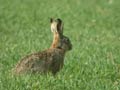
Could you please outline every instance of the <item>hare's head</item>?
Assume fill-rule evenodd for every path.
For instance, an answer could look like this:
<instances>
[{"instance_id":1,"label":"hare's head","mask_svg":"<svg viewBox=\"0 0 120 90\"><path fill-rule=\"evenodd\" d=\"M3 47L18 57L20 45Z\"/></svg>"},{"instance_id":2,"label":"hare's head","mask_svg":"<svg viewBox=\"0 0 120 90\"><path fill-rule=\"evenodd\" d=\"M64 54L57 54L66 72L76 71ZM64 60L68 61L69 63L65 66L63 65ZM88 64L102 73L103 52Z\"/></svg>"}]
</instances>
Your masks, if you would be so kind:
<instances>
[{"instance_id":1,"label":"hare's head","mask_svg":"<svg viewBox=\"0 0 120 90\"><path fill-rule=\"evenodd\" d=\"M53 18L50 19L51 25L51 30L53 33L57 33L61 35L63 34L63 24L62 20L58 18L59 19L51 19Z\"/></svg>"},{"instance_id":2,"label":"hare's head","mask_svg":"<svg viewBox=\"0 0 120 90\"><path fill-rule=\"evenodd\" d=\"M53 32L54 36L53 42L51 47L54 48L60 48L64 50L64 51L68 51L72 49L72 45L71 42L68 37L64 36L63 33L63 24L62 20L58 18L59 19L51 19L53 18L50 19L51 25L51 31Z\"/></svg>"},{"instance_id":3,"label":"hare's head","mask_svg":"<svg viewBox=\"0 0 120 90\"><path fill-rule=\"evenodd\" d=\"M64 35L60 41L60 45L59 48L64 49L62 50L68 51L72 49L72 45L70 39L67 37L65 36Z\"/></svg>"}]
</instances>

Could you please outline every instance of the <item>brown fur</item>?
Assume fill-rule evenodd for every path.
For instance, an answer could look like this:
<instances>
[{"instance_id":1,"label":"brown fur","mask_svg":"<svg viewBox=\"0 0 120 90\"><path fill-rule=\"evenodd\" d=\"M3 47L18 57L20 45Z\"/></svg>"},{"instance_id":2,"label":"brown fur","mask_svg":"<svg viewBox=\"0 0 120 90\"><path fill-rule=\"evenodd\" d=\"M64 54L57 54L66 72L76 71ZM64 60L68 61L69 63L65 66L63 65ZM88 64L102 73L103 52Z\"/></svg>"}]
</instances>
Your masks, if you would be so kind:
<instances>
[{"instance_id":1,"label":"brown fur","mask_svg":"<svg viewBox=\"0 0 120 90\"><path fill-rule=\"evenodd\" d=\"M32 54L25 57L21 60L19 62L16 66L15 68L15 72L16 74L27 73L42 73L53 72L51 73L56 74L60 69L61 68L63 67L64 54L65 52L63 50L59 49L49 49L45 51Z\"/></svg>"},{"instance_id":2,"label":"brown fur","mask_svg":"<svg viewBox=\"0 0 120 90\"><path fill-rule=\"evenodd\" d=\"M55 33L53 37L53 41L51 47L51 48L55 48L59 45L60 39L60 38L59 34Z\"/></svg>"}]
</instances>

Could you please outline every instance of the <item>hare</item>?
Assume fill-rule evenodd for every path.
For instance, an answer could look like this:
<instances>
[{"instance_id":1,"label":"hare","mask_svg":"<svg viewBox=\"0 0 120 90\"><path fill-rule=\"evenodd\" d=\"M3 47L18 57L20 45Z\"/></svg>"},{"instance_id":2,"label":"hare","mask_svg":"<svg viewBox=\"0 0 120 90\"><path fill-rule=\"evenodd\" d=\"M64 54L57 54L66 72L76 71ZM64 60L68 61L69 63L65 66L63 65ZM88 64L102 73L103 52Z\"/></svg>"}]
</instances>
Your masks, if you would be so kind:
<instances>
[{"instance_id":1,"label":"hare","mask_svg":"<svg viewBox=\"0 0 120 90\"><path fill-rule=\"evenodd\" d=\"M32 55L28 55L18 62L18 63L14 69L14 73L16 74L31 73L46 73L51 72L54 76L63 66L65 54L66 52L72 49L72 45L71 42L68 37L64 36L62 33L62 26L61 26L62 24L60 19L58 19L56 20L51 21L51 31L52 31L54 35L53 42L50 48L44 51L31 54Z\"/></svg>"}]
</instances>

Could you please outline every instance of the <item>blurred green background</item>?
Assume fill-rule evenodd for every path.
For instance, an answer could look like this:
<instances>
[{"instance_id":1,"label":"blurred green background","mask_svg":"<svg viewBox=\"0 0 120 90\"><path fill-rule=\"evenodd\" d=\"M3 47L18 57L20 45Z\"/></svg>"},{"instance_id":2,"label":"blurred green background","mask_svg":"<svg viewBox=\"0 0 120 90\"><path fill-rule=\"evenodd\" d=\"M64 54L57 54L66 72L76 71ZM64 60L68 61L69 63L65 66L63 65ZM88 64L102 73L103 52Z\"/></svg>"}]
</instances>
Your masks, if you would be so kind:
<instances>
[{"instance_id":1,"label":"blurred green background","mask_svg":"<svg viewBox=\"0 0 120 90\"><path fill-rule=\"evenodd\" d=\"M0 0L0 90L120 90L120 0ZM71 40L73 47L72 51L68 52L66 55L63 69L54 77L50 74L46 75L30 75L14 76L11 74L11 70L20 59L22 57L28 54L44 50L50 47L52 40L52 34L50 30L50 24L49 20L51 17L56 18L61 18L64 23L64 35L68 36Z\"/></svg>"}]
</instances>

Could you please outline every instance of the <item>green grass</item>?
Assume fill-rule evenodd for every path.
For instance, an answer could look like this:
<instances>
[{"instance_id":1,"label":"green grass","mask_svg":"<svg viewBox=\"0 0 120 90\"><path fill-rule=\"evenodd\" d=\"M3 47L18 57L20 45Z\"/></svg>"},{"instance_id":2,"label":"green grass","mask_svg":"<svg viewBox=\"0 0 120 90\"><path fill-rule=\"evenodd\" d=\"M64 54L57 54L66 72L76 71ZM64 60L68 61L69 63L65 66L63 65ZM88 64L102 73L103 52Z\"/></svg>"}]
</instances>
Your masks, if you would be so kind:
<instances>
[{"instance_id":1,"label":"green grass","mask_svg":"<svg viewBox=\"0 0 120 90\"><path fill-rule=\"evenodd\" d=\"M118 0L0 0L0 90L120 90L120 1ZM52 41L52 34L50 30L50 26L49 19L51 17L58 17L62 19L64 23L64 34L70 38L72 42L73 46L73 50L67 53L65 59L64 67L54 78L51 74L45 75L31 75L13 76L10 72L12 68L13 68L20 58L28 54L39 51L49 48Z\"/></svg>"}]
</instances>

